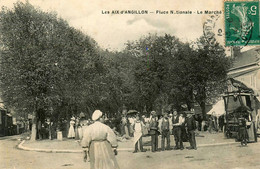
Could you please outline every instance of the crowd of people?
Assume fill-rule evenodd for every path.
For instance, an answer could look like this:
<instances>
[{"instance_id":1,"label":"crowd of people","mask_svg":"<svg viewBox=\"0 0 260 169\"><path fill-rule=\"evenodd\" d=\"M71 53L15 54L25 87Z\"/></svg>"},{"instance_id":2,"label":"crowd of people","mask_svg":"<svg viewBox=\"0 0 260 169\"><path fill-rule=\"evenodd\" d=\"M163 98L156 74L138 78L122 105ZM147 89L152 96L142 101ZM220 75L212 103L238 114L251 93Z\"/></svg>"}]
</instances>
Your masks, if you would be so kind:
<instances>
[{"instance_id":1,"label":"crowd of people","mask_svg":"<svg viewBox=\"0 0 260 169\"><path fill-rule=\"evenodd\" d=\"M184 149L183 145L183 141L189 141L191 146L186 149L197 149L196 145L195 134L195 130L197 129L196 122L193 116L193 112L188 111L177 113L177 111L173 111L173 114L169 113L165 113L160 117L158 117L156 112L152 111L149 118L142 117L137 113L133 122L130 126L133 130L134 143L135 147L134 153L138 152L138 146L139 144L140 151L143 152L145 151L142 144L142 136L151 136L151 151L154 152L158 151L158 136L161 135L161 151L167 150L171 150L170 143L170 135L173 134L175 141L175 145L174 149L177 150L179 149L182 150ZM166 141L166 146L164 145Z\"/></svg>"},{"instance_id":2,"label":"crowd of people","mask_svg":"<svg viewBox=\"0 0 260 169\"><path fill-rule=\"evenodd\" d=\"M158 135L161 134L161 150L171 150L170 143L170 135L173 134L175 141L175 150L184 150L183 142L183 138L184 132L188 135L188 139L191 145L186 149L195 150L197 149L195 137L195 131L197 127L196 122L194 118L194 113L190 111L180 112L178 114L176 110L172 114L165 113L159 118L155 111L150 112L150 117L140 116L139 112L134 115L132 115L129 120L126 115L123 115L121 122L121 126L124 132L124 135L129 135L129 138L133 137L134 149L134 153L139 152L137 151L145 152L145 149L143 148L142 139L143 136L151 136L151 151L154 152L158 151ZM92 116L93 123L86 128L83 133L81 144L84 152L84 162L89 158L90 164L90 168L95 169L108 168L119 169L119 167L115 157L117 154L117 133L107 125L105 123L105 119L103 113L99 110L95 110ZM71 129L73 129L74 123L74 118L72 118L70 123L71 125ZM166 140L166 146L164 145ZM127 125L130 123L130 126Z\"/></svg>"},{"instance_id":3,"label":"crowd of people","mask_svg":"<svg viewBox=\"0 0 260 169\"><path fill-rule=\"evenodd\" d=\"M73 117L75 116L71 117L70 121L70 125L68 133L67 138L72 139L80 140L82 139L84 130L90 125L93 124L94 121L90 119L85 119L85 117Z\"/></svg>"},{"instance_id":4,"label":"crowd of people","mask_svg":"<svg viewBox=\"0 0 260 169\"><path fill-rule=\"evenodd\" d=\"M158 143L158 136L161 135L161 149L166 150L170 149L170 135L174 135L176 145L174 149L183 149L183 141L190 141L191 145L188 149L196 149L195 132L193 131L207 131L211 133L223 132L224 121L224 117L217 118L214 116L208 116L207 120L203 120L202 115L195 115L194 111L182 111L178 113L175 109L172 113L164 113L161 115L157 115L156 111L152 111L149 116L142 115L141 117L139 113L135 115L128 115L123 113L120 125L120 135L124 138L129 138L134 137L135 152L137 152L137 145L139 143L140 151L144 151L142 147L142 137L147 136L151 136L152 148L151 146L152 151L157 151ZM165 146L165 140L166 142L166 149ZM140 134L142 131L142 135Z\"/></svg>"},{"instance_id":5,"label":"crowd of people","mask_svg":"<svg viewBox=\"0 0 260 169\"><path fill-rule=\"evenodd\" d=\"M92 121L87 120L86 128L82 132L81 144L84 152L84 162L89 158L91 168L94 169L108 168L115 169L119 169L119 167L115 157L117 154L118 138L123 134L124 137L133 140L134 153L146 151L143 146L143 137L147 136L151 137L151 151L154 152L158 151L158 136L161 135L161 151L171 150L170 143L171 142L170 135L173 134L175 142L174 150L183 150L184 148L183 141L189 141L190 145L187 149L192 150L196 150L197 148L195 136L195 131L198 130L199 124L196 119L194 111L184 111L178 112L175 110L171 113L164 113L159 117L155 111L151 111L149 117L141 116L138 112L129 116L127 114L123 114L120 125L121 129L120 133L115 130L116 126L112 128L105 124L108 120L100 110L95 110L92 116ZM76 135L70 135L74 128L75 123L83 124L83 121L78 121L72 116L70 126L69 136L75 139ZM245 135L246 131L246 122L242 120L239 134ZM210 133L214 127L213 116L209 118L208 127Z\"/></svg>"},{"instance_id":6,"label":"crowd of people","mask_svg":"<svg viewBox=\"0 0 260 169\"><path fill-rule=\"evenodd\" d=\"M151 136L151 148L152 152L158 151L158 139L161 134L161 144L160 146L162 151L166 150L170 150L170 135L174 135L175 145L174 149L178 149L183 150L183 142L189 141L191 146L186 148L191 149L197 149L196 145L195 134L196 130L212 132L222 131L221 122L216 123L217 120L213 117L209 116L208 121L203 121L199 115L195 115L194 111L182 111L178 113L175 109L173 112L165 113L158 115L154 110L148 115L141 115L138 112L130 115L123 113L119 121L114 118L109 120L104 114L104 124L106 124L112 129L115 134L118 141L122 141L126 140L133 139L134 153L139 151L143 152L146 151L143 147L143 137ZM94 123L93 119L88 119L77 117L72 117L70 121L70 125L68 133L67 138L73 139L80 140L82 139L84 130L90 125Z\"/></svg>"}]
</instances>

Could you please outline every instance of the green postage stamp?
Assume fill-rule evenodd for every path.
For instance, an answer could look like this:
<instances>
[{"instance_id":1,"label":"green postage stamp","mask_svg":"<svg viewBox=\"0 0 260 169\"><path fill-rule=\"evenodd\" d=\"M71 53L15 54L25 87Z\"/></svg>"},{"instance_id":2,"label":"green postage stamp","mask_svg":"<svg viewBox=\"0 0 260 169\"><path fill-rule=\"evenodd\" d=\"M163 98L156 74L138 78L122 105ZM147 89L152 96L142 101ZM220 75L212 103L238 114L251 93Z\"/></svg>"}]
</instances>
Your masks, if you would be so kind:
<instances>
[{"instance_id":1,"label":"green postage stamp","mask_svg":"<svg viewBox=\"0 0 260 169\"><path fill-rule=\"evenodd\" d=\"M256 45L260 45L259 24L259 2L258 0L256 1L226 1L224 2L225 26L225 45L228 46L237 46Z\"/></svg>"}]
</instances>

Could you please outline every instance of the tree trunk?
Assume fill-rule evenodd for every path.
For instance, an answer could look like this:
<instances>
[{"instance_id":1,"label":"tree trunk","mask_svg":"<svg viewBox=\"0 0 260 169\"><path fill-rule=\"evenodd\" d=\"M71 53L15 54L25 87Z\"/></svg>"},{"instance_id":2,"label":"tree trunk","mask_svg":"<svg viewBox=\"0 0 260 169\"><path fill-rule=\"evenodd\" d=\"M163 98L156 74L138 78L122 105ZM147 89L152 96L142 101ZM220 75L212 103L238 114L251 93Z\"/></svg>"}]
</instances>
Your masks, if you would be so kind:
<instances>
[{"instance_id":1,"label":"tree trunk","mask_svg":"<svg viewBox=\"0 0 260 169\"><path fill-rule=\"evenodd\" d=\"M203 120L206 120L206 105L204 101L203 100L200 104L200 108L201 106Z\"/></svg>"},{"instance_id":2,"label":"tree trunk","mask_svg":"<svg viewBox=\"0 0 260 169\"><path fill-rule=\"evenodd\" d=\"M186 100L187 107L188 111L190 111L192 107L192 103L188 100Z\"/></svg>"},{"instance_id":3,"label":"tree trunk","mask_svg":"<svg viewBox=\"0 0 260 169\"><path fill-rule=\"evenodd\" d=\"M32 126L31 139L29 140L34 141L35 141L37 137L37 130L36 125L37 127L36 116L36 111L33 112L32 121Z\"/></svg>"},{"instance_id":4,"label":"tree trunk","mask_svg":"<svg viewBox=\"0 0 260 169\"><path fill-rule=\"evenodd\" d=\"M48 128L49 132L49 139L52 140L52 122L50 120Z\"/></svg>"}]
</instances>

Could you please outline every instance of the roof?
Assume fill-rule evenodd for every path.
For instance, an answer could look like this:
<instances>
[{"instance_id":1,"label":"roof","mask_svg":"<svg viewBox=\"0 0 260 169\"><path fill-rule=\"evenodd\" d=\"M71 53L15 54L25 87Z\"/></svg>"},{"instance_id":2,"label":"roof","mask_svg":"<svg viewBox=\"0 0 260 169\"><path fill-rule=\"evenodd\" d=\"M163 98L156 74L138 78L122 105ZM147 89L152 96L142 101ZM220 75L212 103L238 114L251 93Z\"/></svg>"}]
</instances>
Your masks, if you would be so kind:
<instances>
[{"instance_id":1,"label":"roof","mask_svg":"<svg viewBox=\"0 0 260 169\"><path fill-rule=\"evenodd\" d=\"M256 47L256 48L251 49L236 55L234 60L232 69L235 68L248 65L255 63L260 61L260 47Z\"/></svg>"}]
</instances>

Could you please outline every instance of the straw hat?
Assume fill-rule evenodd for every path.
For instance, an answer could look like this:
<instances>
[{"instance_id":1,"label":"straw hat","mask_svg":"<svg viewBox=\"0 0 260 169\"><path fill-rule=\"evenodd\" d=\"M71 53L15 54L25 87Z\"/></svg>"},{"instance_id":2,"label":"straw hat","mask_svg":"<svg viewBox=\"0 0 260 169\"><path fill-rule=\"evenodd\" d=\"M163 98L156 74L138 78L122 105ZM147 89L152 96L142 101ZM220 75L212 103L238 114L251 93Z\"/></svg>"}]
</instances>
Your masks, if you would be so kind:
<instances>
[{"instance_id":1,"label":"straw hat","mask_svg":"<svg viewBox=\"0 0 260 169\"><path fill-rule=\"evenodd\" d=\"M99 119L103 114L100 110L95 110L92 115L92 120L95 121Z\"/></svg>"},{"instance_id":2,"label":"straw hat","mask_svg":"<svg viewBox=\"0 0 260 169\"><path fill-rule=\"evenodd\" d=\"M156 115L156 112L155 111L151 111L151 115Z\"/></svg>"}]
</instances>

